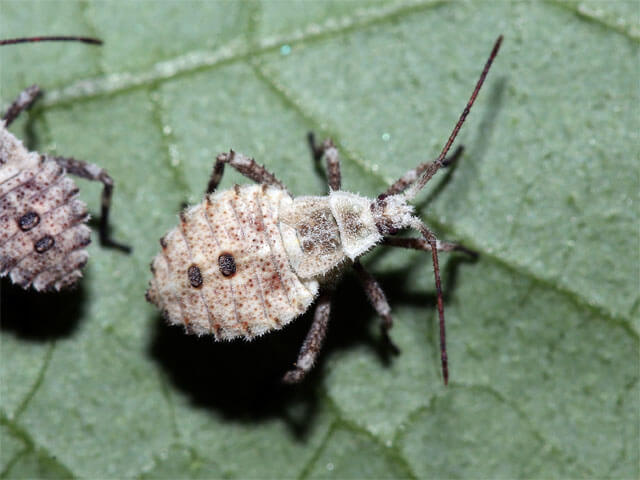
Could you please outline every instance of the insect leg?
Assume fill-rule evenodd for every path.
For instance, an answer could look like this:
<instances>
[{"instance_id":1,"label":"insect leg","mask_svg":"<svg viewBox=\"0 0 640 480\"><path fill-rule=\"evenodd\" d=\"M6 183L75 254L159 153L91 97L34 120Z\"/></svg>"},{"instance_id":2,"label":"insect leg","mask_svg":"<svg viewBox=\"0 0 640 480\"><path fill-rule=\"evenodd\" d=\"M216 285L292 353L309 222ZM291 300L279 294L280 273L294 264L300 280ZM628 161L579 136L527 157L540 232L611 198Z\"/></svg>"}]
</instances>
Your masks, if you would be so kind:
<instances>
[{"instance_id":1,"label":"insect leg","mask_svg":"<svg viewBox=\"0 0 640 480\"><path fill-rule=\"evenodd\" d=\"M285 383L292 384L299 383L312 368L321 349L326 335L330 315L331 303L331 294L328 292L324 292L317 301L313 322L300 350L294 369L289 370L284 376L282 380Z\"/></svg>"},{"instance_id":2,"label":"insect leg","mask_svg":"<svg viewBox=\"0 0 640 480\"><path fill-rule=\"evenodd\" d=\"M421 163L415 168L408 171L388 188L383 194L383 195L387 196L401 193L417 180L425 172L430 169L433 170L433 174L441 167L446 167L454 163L460 156L464 150L464 146L459 146L454 150L452 154L448 156L443 160L442 165L438 164L437 161L425 162Z\"/></svg>"},{"instance_id":3,"label":"insect leg","mask_svg":"<svg viewBox=\"0 0 640 480\"><path fill-rule=\"evenodd\" d=\"M382 242L382 245L426 251L431 251L431 245L425 240L421 238L405 238L385 237ZM438 251L446 252L455 251L463 252L473 258L477 258L478 253L468 248L456 243L448 242L444 242L437 240L436 245Z\"/></svg>"},{"instance_id":4,"label":"insect leg","mask_svg":"<svg viewBox=\"0 0 640 480\"><path fill-rule=\"evenodd\" d=\"M119 243L115 241L109 236L108 221L114 184L112 179L105 170L96 165L68 157L53 157L53 159L69 173L84 178L95 181L99 181L103 183L103 187L101 203L101 215L99 227L99 234L101 245L116 248L127 253L131 251L131 247Z\"/></svg>"},{"instance_id":5,"label":"insect leg","mask_svg":"<svg viewBox=\"0 0 640 480\"><path fill-rule=\"evenodd\" d=\"M307 136L312 156L315 162L319 162L323 155L325 156L329 186L332 191L336 191L341 189L341 176L339 154L337 149L331 139L326 139L319 147L315 141L315 136L313 132L309 132Z\"/></svg>"},{"instance_id":6,"label":"insect leg","mask_svg":"<svg viewBox=\"0 0 640 480\"><path fill-rule=\"evenodd\" d=\"M437 250L438 252L437 240L436 236L419 219L414 217L411 227L420 232L424 239L430 246L432 258L437 296L437 306L439 319L440 341L441 365L444 384L448 385L448 360L446 346L446 334L444 310L444 304L441 283L439 264Z\"/></svg>"},{"instance_id":7,"label":"insect leg","mask_svg":"<svg viewBox=\"0 0 640 480\"><path fill-rule=\"evenodd\" d=\"M389 335L389 331L393 325L393 320L391 316L391 310L383 290L377 281L362 265L357 259L352 266L355 270L372 305L382 320L381 325L382 335L387 343L395 353L399 353L399 349L392 341Z\"/></svg>"},{"instance_id":8,"label":"insect leg","mask_svg":"<svg viewBox=\"0 0 640 480\"><path fill-rule=\"evenodd\" d=\"M254 159L235 152L232 150L228 153L223 153L218 155L210 178L206 192L208 194L215 191L222 177L224 170L224 165L228 163L232 167L243 175L260 184L273 185L287 192L287 190L283 183L279 180L263 166L257 163Z\"/></svg>"},{"instance_id":9,"label":"insect leg","mask_svg":"<svg viewBox=\"0 0 640 480\"><path fill-rule=\"evenodd\" d=\"M18 116L23 111L29 108L37 99L41 93L40 88L36 85L32 85L21 92L15 101L11 105L2 118L5 122L5 126L9 126Z\"/></svg>"}]
</instances>

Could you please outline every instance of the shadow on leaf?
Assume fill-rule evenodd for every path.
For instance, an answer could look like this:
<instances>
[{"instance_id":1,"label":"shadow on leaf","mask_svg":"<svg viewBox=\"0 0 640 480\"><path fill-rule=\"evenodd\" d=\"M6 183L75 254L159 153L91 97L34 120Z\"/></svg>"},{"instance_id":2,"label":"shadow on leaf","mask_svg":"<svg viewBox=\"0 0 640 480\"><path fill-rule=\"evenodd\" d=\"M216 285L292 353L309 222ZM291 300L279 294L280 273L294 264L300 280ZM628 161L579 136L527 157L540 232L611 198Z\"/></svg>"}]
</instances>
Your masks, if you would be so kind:
<instances>
[{"instance_id":1,"label":"shadow on leaf","mask_svg":"<svg viewBox=\"0 0 640 480\"><path fill-rule=\"evenodd\" d=\"M378 350L381 369L394 360L379 331L379 320L355 276L348 274L342 280L333 296L331 321L325 345L313 370L301 384L292 386L283 385L280 381L285 372L292 367L311 322L314 308L280 331L276 331L252 341L215 342L211 336L199 337L185 334L182 328L167 325L158 314L154 320L155 330L150 349L151 356L163 369L174 386L189 397L194 405L217 412L234 421L253 422L279 417L284 420L296 438L303 439L312 427L326 371L326 361L336 361L336 351L351 349L361 343ZM407 270L399 270L381 275L377 278L389 296L391 304L408 304L424 306L426 317L433 320L436 302L434 294L406 294ZM450 292L455 281L458 264L469 260L459 258L448 262L446 269L446 290Z\"/></svg>"},{"instance_id":2,"label":"shadow on leaf","mask_svg":"<svg viewBox=\"0 0 640 480\"><path fill-rule=\"evenodd\" d=\"M284 419L296 437L303 438L313 420L320 394L319 387L322 381L326 360L333 357L333 351L348 348L359 342L374 344L379 341L368 334L367 326L374 314L365 314L368 303L355 278L347 277L334 297L331 322L325 346L315 367L300 385L283 385L280 381L285 372L292 367L312 320L313 307L305 314L280 331L273 332L248 343L241 340L230 342L214 342L213 337L186 335L181 328L167 325L158 315L155 320L156 330L151 346L151 355L167 373L173 385L188 395L195 405L217 411L234 420L251 421L277 417Z\"/></svg>"},{"instance_id":3,"label":"shadow on leaf","mask_svg":"<svg viewBox=\"0 0 640 480\"><path fill-rule=\"evenodd\" d=\"M76 288L59 292L37 292L31 289L25 290L11 283L7 278L2 278L0 285L0 328L4 331L11 332L23 339L38 342L42 342L71 336L77 328L80 319L83 315L84 302L86 295L82 285L83 279Z\"/></svg>"}]
</instances>

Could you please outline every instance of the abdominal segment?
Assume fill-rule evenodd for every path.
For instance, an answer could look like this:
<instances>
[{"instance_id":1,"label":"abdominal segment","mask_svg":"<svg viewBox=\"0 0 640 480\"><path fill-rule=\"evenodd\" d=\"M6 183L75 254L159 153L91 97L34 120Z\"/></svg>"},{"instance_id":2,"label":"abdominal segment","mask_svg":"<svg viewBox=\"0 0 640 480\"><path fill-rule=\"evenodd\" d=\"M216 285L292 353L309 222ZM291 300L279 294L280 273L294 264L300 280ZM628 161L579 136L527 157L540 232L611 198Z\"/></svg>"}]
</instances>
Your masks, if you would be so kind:
<instances>
[{"instance_id":1,"label":"abdominal segment","mask_svg":"<svg viewBox=\"0 0 640 480\"><path fill-rule=\"evenodd\" d=\"M179 226L170 231L162 240L162 252L153 260L152 268L155 274L146 297L160 308L171 323L185 325L188 331L198 334L212 333L217 339L251 338L282 327L307 310L317 293L318 282L301 280L291 267L278 226L278 216L281 200L291 200L287 193L277 188L256 185L240 187L209 195L199 204L182 213Z\"/></svg>"}]
</instances>

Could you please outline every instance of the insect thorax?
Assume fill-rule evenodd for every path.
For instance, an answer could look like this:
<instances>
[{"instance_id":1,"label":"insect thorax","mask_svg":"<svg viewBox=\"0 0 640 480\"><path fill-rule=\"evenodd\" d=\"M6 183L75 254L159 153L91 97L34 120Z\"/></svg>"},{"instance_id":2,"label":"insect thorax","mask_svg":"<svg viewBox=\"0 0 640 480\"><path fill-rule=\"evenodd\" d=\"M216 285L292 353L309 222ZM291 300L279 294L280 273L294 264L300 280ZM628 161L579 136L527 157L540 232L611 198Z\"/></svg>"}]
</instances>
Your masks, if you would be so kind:
<instances>
[{"instance_id":1,"label":"insect thorax","mask_svg":"<svg viewBox=\"0 0 640 480\"><path fill-rule=\"evenodd\" d=\"M315 278L321 281L323 277L338 271L340 266L359 257L383 239L379 225L388 221L387 216L392 213L386 208L380 209L372 208L376 201L351 193L342 191L333 191L328 196L318 197L305 196L296 198L288 205L283 205L280 214L280 230L292 267L301 278ZM403 213L400 228L407 225L406 220L413 210L402 200L388 203L395 207L394 214L401 209Z\"/></svg>"}]
</instances>

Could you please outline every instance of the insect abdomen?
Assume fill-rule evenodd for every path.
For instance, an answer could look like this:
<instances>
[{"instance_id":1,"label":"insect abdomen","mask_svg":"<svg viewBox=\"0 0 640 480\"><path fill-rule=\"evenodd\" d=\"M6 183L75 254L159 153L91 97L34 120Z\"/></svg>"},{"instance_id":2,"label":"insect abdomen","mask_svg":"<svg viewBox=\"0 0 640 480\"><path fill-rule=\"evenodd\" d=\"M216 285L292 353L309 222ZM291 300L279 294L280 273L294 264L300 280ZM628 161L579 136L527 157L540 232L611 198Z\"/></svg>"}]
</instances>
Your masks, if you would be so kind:
<instances>
[{"instance_id":1,"label":"insect abdomen","mask_svg":"<svg viewBox=\"0 0 640 480\"><path fill-rule=\"evenodd\" d=\"M260 186L243 186L207 196L203 202L182 213L180 225L168 233L162 240L162 251L152 262L153 277L147 298L163 310L171 323L185 325L187 329L197 334L212 333L219 339L231 339L239 336L249 338L280 328L308 309L317 292L318 286L316 281L301 281L290 266L278 227L278 215L281 201L292 201L287 193L280 189Z\"/></svg>"},{"instance_id":2,"label":"insect abdomen","mask_svg":"<svg viewBox=\"0 0 640 480\"><path fill-rule=\"evenodd\" d=\"M27 159L31 160L32 156L24 156L26 166L15 162L8 162L1 165L3 179L0 183L0 276L10 275L11 281L25 288L31 285L37 290L57 290L71 285L82 276L80 270L87 261L88 253L84 248L90 241L90 230L85 224L88 218L86 205L76 197L78 190L73 181L65 175L65 171L52 160L44 160L36 165L28 165ZM10 169L16 171L7 175Z\"/></svg>"}]
</instances>

